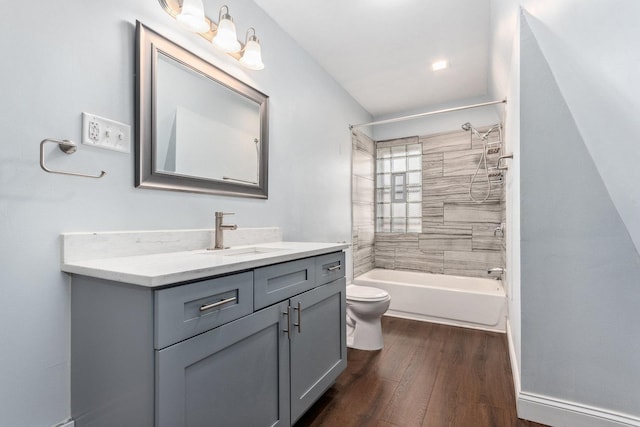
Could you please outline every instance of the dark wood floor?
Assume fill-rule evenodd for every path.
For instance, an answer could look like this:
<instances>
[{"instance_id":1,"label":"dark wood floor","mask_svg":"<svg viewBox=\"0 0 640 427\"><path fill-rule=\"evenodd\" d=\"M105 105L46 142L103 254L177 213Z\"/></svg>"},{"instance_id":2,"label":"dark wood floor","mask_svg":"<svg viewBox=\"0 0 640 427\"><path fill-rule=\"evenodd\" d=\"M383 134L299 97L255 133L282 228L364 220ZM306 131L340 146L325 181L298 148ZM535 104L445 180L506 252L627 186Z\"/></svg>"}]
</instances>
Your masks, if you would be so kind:
<instances>
[{"instance_id":1,"label":"dark wood floor","mask_svg":"<svg viewBox=\"0 0 640 427\"><path fill-rule=\"evenodd\" d=\"M400 427L416 426L431 427L544 427L543 425L517 419L506 335L389 317L383 317L384 349L372 352L348 349L348 368L321 399L296 423L296 427L316 426L339 427L359 426Z\"/></svg>"}]
</instances>

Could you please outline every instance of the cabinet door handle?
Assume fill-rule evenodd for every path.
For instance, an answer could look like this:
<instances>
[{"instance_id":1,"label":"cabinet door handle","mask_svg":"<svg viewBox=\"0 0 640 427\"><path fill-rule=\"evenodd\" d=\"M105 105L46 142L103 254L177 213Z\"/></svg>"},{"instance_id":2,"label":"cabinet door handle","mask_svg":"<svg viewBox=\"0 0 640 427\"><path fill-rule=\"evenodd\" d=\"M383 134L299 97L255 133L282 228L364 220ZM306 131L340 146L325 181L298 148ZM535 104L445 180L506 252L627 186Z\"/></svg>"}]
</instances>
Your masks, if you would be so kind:
<instances>
[{"instance_id":1,"label":"cabinet door handle","mask_svg":"<svg viewBox=\"0 0 640 427\"><path fill-rule=\"evenodd\" d=\"M283 315L286 316L287 319L286 326L287 324L286 329L283 330L283 332L286 332L288 337L290 337L291 324L290 319L290 311L291 307L288 306L286 310L287 311L282 312Z\"/></svg>"},{"instance_id":2,"label":"cabinet door handle","mask_svg":"<svg viewBox=\"0 0 640 427\"><path fill-rule=\"evenodd\" d=\"M230 302L236 301L236 297L230 297L232 298L224 299L222 300L217 302L205 305L202 305L199 309L201 312L204 311L226 304Z\"/></svg>"},{"instance_id":3,"label":"cabinet door handle","mask_svg":"<svg viewBox=\"0 0 640 427\"><path fill-rule=\"evenodd\" d=\"M341 264L338 264L338 265L331 267L327 268L327 271L331 272L333 271L340 270L341 268Z\"/></svg>"},{"instance_id":4,"label":"cabinet door handle","mask_svg":"<svg viewBox=\"0 0 640 427\"><path fill-rule=\"evenodd\" d=\"M301 333L301 313L302 311L301 302L298 302L297 304L297 308L294 308L294 310L297 310L297 323L294 323L294 327L295 325L298 329L298 333Z\"/></svg>"}]
</instances>

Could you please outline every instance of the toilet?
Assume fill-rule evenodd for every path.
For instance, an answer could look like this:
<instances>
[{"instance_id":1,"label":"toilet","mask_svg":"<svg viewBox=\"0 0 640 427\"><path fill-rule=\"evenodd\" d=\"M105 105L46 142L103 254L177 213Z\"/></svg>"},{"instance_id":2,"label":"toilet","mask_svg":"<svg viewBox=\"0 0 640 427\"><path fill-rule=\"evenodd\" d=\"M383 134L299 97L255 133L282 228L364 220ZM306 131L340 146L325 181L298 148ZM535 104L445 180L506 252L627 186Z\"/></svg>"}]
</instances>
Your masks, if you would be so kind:
<instances>
[{"instance_id":1,"label":"toilet","mask_svg":"<svg viewBox=\"0 0 640 427\"><path fill-rule=\"evenodd\" d=\"M347 334L347 346L353 348L363 350L380 350L383 346L383 340L381 326L381 316L386 312L389 307L391 298L387 291L373 287L354 285L348 285L346 288L346 302L347 310L346 314Z\"/></svg>"}]
</instances>

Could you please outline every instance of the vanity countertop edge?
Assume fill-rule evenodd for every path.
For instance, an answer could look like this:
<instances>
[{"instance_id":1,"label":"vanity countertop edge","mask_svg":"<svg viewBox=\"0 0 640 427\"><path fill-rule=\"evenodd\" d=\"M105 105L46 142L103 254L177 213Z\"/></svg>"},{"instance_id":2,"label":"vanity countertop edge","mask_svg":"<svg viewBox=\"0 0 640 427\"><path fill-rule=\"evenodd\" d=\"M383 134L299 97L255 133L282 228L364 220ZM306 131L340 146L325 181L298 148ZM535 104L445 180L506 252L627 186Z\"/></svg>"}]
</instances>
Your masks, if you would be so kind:
<instances>
[{"instance_id":1,"label":"vanity countertop edge","mask_svg":"<svg viewBox=\"0 0 640 427\"><path fill-rule=\"evenodd\" d=\"M206 249L142 255L103 258L62 262L61 268L63 272L153 288L217 276L295 260L346 250L351 244L346 243L287 242L280 241L246 246L246 247L270 249L268 252L229 256L223 251L211 251ZM242 250L243 246L233 247L233 250Z\"/></svg>"}]
</instances>

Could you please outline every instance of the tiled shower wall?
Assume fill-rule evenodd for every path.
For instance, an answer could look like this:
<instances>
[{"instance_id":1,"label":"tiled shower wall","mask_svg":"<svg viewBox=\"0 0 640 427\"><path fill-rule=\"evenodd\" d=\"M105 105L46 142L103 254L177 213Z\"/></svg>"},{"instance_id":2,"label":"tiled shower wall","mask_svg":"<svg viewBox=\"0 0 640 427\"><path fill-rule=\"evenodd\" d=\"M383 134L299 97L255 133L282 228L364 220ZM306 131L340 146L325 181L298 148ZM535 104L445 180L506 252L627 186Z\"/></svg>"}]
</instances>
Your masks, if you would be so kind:
<instances>
[{"instance_id":1,"label":"tiled shower wall","mask_svg":"<svg viewBox=\"0 0 640 427\"><path fill-rule=\"evenodd\" d=\"M375 142L366 135L353 129L352 137L352 245L354 277L374 268L374 245L375 233L374 214L375 192Z\"/></svg>"},{"instance_id":2,"label":"tiled shower wall","mask_svg":"<svg viewBox=\"0 0 640 427\"><path fill-rule=\"evenodd\" d=\"M504 240L500 232L493 233L505 220L505 209L503 184L499 177L493 178L491 195L486 201L479 203L472 202L469 195L469 186L483 151L481 138L470 139L470 132L457 131L443 134L406 138L397 141L405 143L417 140L422 143L423 157L423 176L422 233L375 233L374 262L376 267L391 269L415 270L428 272L479 277L487 277L487 268L504 266ZM473 194L476 199L483 199L488 188L483 164L474 181ZM486 156L488 168L496 166L498 157L501 153ZM360 229L354 220L354 247L357 240L360 251ZM363 257L355 263L357 276L358 267L357 262L361 263L360 270L368 271ZM498 133L493 132L487 142L498 142ZM361 182L354 168L354 187ZM362 150L354 148L354 165L356 161L355 153ZM478 129L481 134L489 129ZM355 143L362 138L353 138Z\"/></svg>"}]
</instances>

